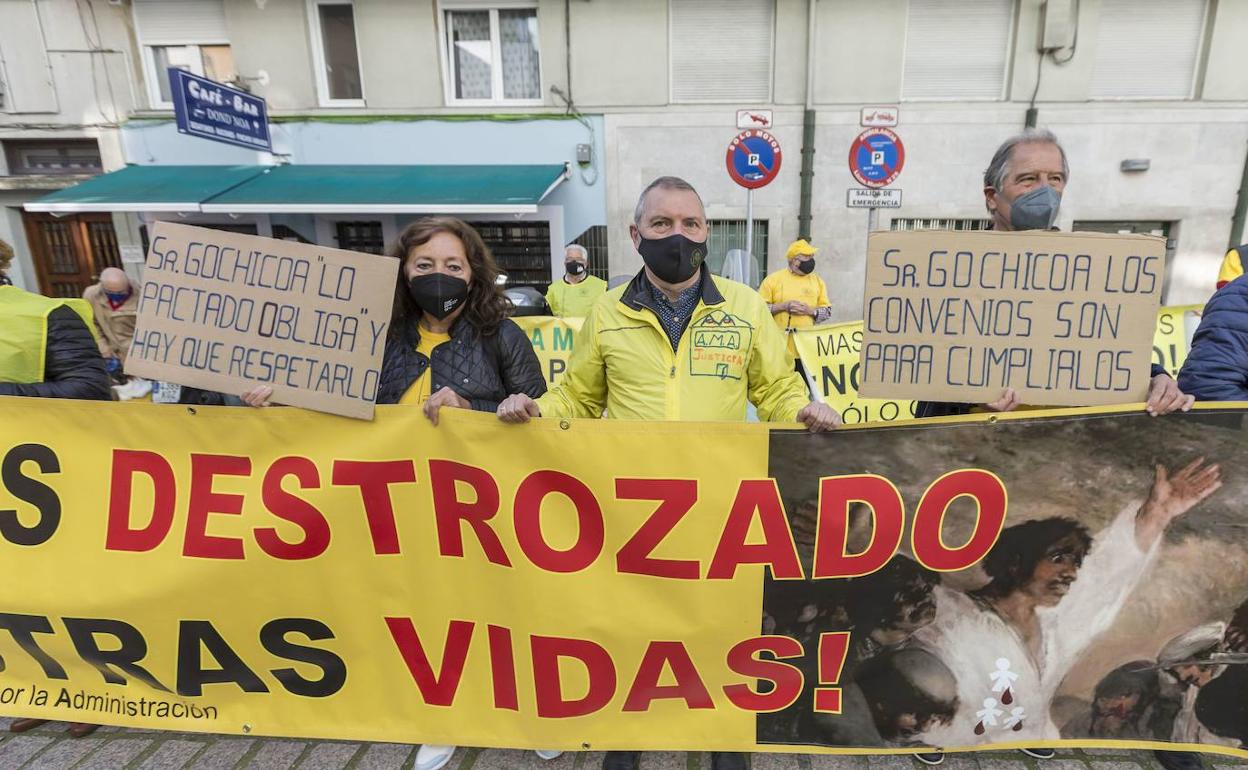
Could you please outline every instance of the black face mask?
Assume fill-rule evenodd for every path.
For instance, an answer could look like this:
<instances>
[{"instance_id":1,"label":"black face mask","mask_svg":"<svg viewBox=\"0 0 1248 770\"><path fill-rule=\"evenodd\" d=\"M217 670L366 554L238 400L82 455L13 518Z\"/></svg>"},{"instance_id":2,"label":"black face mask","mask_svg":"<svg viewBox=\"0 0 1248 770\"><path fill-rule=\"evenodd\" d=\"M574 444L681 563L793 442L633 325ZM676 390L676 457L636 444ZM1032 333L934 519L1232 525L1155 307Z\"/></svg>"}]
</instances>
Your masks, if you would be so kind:
<instances>
[{"instance_id":1,"label":"black face mask","mask_svg":"<svg viewBox=\"0 0 1248 770\"><path fill-rule=\"evenodd\" d=\"M408 284L409 292L417 305L425 312L439 320L446 318L466 301L469 290L468 283L463 279L436 272L421 275L410 278Z\"/></svg>"},{"instance_id":2,"label":"black face mask","mask_svg":"<svg viewBox=\"0 0 1248 770\"><path fill-rule=\"evenodd\" d=\"M574 276L579 275L585 271L585 267L581 262L574 260L569 260L565 262L565 268L567 273Z\"/></svg>"},{"instance_id":3,"label":"black face mask","mask_svg":"<svg viewBox=\"0 0 1248 770\"><path fill-rule=\"evenodd\" d=\"M815 261L812 257L811 259L799 261L798 266L798 270L803 274L807 275L814 271Z\"/></svg>"},{"instance_id":4,"label":"black face mask","mask_svg":"<svg viewBox=\"0 0 1248 770\"><path fill-rule=\"evenodd\" d=\"M694 242L682 234L678 233L659 239L649 239L642 237L638 250L646 265L661 280L670 284L679 284L689 279L699 270L707 255L706 242Z\"/></svg>"}]
</instances>

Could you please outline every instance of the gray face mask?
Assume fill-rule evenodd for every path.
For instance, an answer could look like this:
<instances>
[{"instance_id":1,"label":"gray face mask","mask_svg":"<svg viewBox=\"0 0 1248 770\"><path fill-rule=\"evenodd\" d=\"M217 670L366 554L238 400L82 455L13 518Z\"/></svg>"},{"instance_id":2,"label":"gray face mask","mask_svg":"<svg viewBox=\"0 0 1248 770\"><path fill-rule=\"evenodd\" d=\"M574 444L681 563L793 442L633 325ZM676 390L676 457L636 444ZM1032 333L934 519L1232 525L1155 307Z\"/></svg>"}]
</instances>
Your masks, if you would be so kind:
<instances>
[{"instance_id":1,"label":"gray face mask","mask_svg":"<svg viewBox=\"0 0 1248 770\"><path fill-rule=\"evenodd\" d=\"M1052 187L1045 185L1034 189L1018 197L1011 204L1010 223L1013 230L1046 230L1052 228L1057 219L1062 196Z\"/></svg>"}]
</instances>

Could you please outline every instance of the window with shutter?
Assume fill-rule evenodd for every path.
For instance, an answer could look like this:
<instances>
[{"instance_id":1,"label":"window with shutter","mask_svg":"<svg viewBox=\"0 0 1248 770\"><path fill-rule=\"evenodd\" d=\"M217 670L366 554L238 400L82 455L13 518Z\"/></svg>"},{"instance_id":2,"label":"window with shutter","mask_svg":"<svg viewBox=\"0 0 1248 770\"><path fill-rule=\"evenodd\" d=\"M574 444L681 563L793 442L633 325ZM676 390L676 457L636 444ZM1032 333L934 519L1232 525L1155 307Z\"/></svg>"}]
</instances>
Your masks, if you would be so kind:
<instances>
[{"instance_id":1,"label":"window with shutter","mask_svg":"<svg viewBox=\"0 0 1248 770\"><path fill-rule=\"evenodd\" d=\"M222 0L135 0L132 5L136 32L141 47L148 88L149 105L155 109L172 109L172 94L168 74L169 67L175 67L222 82L230 82L237 79L230 47Z\"/></svg>"},{"instance_id":2,"label":"window with shutter","mask_svg":"<svg viewBox=\"0 0 1248 770\"><path fill-rule=\"evenodd\" d=\"M60 109L42 33L39 6L34 3L9 2L0 5L0 79L0 111L20 113L55 113Z\"/></svg>"},{"instance_id":3,"label":"window with shutter","mask_svg":"<svg viewBox=\"0 0 1248 770\"><path fill-rule=\"evenodd\" d=\"M1208 0L1102 0L1090 92L1091 98L1163 98L1186 99L1192 97L1206 21Z\"/></svg>"},{"instance_id":4,"label":"window with shutter","mask_svg":"<svg viewBox=\"0 0 1248 770\"><path fill-rule=\"evenodd\" d=\"M1015 0L910 0L907 20L902 92L903 100L999 100L1004 98L1012 31Z\"/></svg>"},{"instance_id":5,"label":"window with shutter","mask_svg":"<svg viewBox=\"0 0 1248 770\"><path fill-rule=\"evenodd\" d=\"M670 61L671 97L673 102L768 102L771 98L775 0L670 0Z\"/></svg>"},{"instance_id":6,"label":"window with shutter","mask_svg":"<svg viewBox=\"0 0 1248 770\"><path fill-rule=\"evenodd\" d=\"M133 0L133 10L137 33L143 45L164 44L197 44L229 42L222 0Z\"/></svg>"}]
</instances>

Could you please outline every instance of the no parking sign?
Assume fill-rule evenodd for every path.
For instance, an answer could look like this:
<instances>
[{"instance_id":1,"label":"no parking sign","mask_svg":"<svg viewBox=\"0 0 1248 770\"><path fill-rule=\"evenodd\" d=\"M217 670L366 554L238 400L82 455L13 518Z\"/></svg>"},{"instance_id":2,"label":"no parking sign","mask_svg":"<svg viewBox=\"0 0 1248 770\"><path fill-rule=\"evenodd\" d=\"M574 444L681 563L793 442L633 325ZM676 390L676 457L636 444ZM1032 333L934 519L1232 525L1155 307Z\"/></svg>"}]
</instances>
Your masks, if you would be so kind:
<instances>
[{"instance_id":1,"label":"no parking sign","mask_svg":"<svg viewBox=\"0 0 1248 770\"><path fill-rule=\"evenodd\" d=\"M748 189L755 189L763 187L775 179L781 166L782 154L778 141L765 130L751 129L739 133L730 143L727 150L726 162L728 173L737 184Z\"/></svg>"},{"instance_id":2,"label":"no parking sign","mask_svg":"<svg viewBox=\"0 0 1248 770\"><path fill-rule=\"evenodd\" d=\"M852 144L849 153L849 169L857 181L863 185L875 188L887 186L895 180L903 168L905 159L904 147L899 137L888 128L871 128L860 134Z\"/></svg>"}]
</instances>

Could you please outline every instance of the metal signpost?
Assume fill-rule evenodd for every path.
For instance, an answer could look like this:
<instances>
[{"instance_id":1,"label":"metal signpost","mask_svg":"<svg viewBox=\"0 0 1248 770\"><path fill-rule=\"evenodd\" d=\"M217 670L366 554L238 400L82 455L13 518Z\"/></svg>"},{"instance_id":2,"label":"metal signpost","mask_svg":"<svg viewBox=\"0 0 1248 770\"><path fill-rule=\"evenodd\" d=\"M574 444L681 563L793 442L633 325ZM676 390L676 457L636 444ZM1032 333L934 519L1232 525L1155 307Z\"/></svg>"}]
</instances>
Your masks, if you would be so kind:
<instances>
[{"instance_id":1,"label":"metal signpost","mask_svg":"<svg viewBox=\"0 0 1248 770\"><path fill-rule=\"evenodd\" d=\"M250 149L272 152L266 101L247 92L193 74L180 68L170 67L168 71L172 92L177 130L181 133Z\"/></svg>"},{"instance_id":2,"label":"metal signpost","mask_svg":"<svg viewBox=\"0 0 1248 770\"><path fill-rule=\"evenodd\" d=\"M753 190L765 186L775 179L781 167L782 153L778 141L768 132L758 129L750 129L741 132L729 143L726 156L726 164L729 175L737 184L747 189L746 238L745 252L753 258Z\"/></svg>"},{"instance_id":3,"label":"metal signpost","mask_svg":"<svg viewBox=\"0 0 1248 770\"><path fill-rule=\"evenodd\" d=\"M848 158L849 169L854 178L869 190L850 190L847 200L848 207L865 207L869 209L868 232L876 230L879 207L900 207L900 190L887 192L896 192L896 203L891 196L874 195L878 190L869 188L883 188L891 184L901 172L905 161L904 145L896 134L887 128L870 128L859 135L851 145Z\"/></svg>"}]
</instances>

